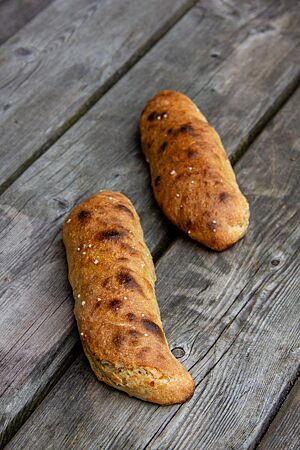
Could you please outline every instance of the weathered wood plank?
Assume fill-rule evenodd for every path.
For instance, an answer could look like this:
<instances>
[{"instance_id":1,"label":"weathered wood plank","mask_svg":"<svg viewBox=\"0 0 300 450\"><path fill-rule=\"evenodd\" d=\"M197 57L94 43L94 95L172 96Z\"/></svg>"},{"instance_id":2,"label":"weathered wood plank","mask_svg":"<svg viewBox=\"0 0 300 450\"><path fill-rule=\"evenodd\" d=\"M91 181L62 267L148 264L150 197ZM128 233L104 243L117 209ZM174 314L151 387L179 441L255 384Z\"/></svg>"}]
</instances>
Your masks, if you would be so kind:
<instances>
[{"instance_id":1,"label":"weathered wood plank","mask_svg":"<svg viewBox=\"0 0 300 450\"><path fill-rule=\"evenodd\" d=\"M258 450L298 450L300 447L300 380L298 380L293 387L266 433L258 446Z\"/></svg>"},{"instance_id":2,"label":"weathered wood plank","mask_svg":"<svg viewBox=\"0 0 300 450\"><path fill-rule=\"evenodd\" d=\"M5 411L4 430L6 436L26 418L29 408L39 401L48 384L63 368L63 362L77 341L72 312L72 301L66 278L65 256L60 237L60 229L63 218L72 206L84 197L100 189L120 189L132 199L141 216L146 238L151 249L155 254L168 237L170 231L158 209L154 206L145 165L136 134L138 116L146 101L156 89L171 88L182 90L196 100L222 135L232 157L243 147L243 143L259 129L297 80L297 43L295 37L297 17L292 0L288 9L277 2L256 0L243 6L237 17L234 6L240 7L238 0L229 3L203 2L184 18L71 130L25 172L1 197L1 228L4 232L0 235L1 259L5 272L1 287L2 301L0 325L4 335L2 351L4 406ZM240 83L232 68L240 66ZM217 50L220 57L211 57ZM251 70L254 63L257 70ZM243 81L247 77L247 86Z\"/></svg>"},{"instance_id":3,"label":"weathered wood plank","mask_svg":"<svg viewBox=\"0 0 300 450\"><path fill-rule=\"evenodd\" d=\"M251 202L252 220L247 237L226 253L217 254L181 237L160 260L157 267L159 300L163 319L171 347L191 371L197 382L197 388L193 398L183 406L160 407L129 398L125 395L97 382L84 358L80 356L9 444L8 449L18 448L111 449L147 448L152 449L246 449L254 447L285 394L288 386L297 376L299 369L300 343L299 321L300 317L299 288L297 281L299 238L296 197L299 192L300 158L298 132L300 113L300 90L275 118L236 166L240 182Z\"/></svg>"},{"instance_id":4,"label":"weathered wood plank","mask_svg":"<svg viewBox=\"0 0 300 450\"><path fill-rule=\"evenodd\" d=\"M16 33L18 31L27 23L54 0L5 0L0 2L0 44L1 44Z\"/></svg>"},{"instance_id":5,"label":"weathered wood plank","mask_svg":"<svg viewBox=\"0 0 300 450\"><path fill-rule=\"evenodd\" d=\"M197 0L171 0L143 2L136 0L104 0L97 2L93 0L57 0L0 48L0 60L2 64L0 75L0 133L1 137L0 160L0 188L3 189L52 143L78 119L108 88L188 10Z\"/></svg>"}]
</instances>

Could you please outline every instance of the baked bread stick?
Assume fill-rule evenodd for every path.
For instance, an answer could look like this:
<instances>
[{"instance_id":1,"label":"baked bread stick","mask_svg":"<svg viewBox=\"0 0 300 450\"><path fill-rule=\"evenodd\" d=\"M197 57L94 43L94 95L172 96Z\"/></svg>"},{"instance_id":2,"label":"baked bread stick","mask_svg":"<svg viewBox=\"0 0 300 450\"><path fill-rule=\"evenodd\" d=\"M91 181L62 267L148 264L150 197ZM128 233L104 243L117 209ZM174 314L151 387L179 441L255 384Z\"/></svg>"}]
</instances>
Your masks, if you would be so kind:
<instances>
[{"instance_id":1,"label":"baked bread stick","mask_svg":"<svg viewBox=\"0 0 300 450\"><path fill-rule=\"evenodd\" d=\"M75 301L74 311L84 351L97 378L111 386L143 400L163 405L186 402L194 393L194 383L188 372L176 359L170 351L162 326L159 309L155 295L154 286L156 277L151 256L145 244L139 218L131 202L124 195L114 192L100 192L75 207L66 220L63 227L63 239L66 248L69 272L69 280L72 287Z\"/></svg>"},{"instance_id":2,"label":"baked bread stick","mask_svg":"<svg viewBox=\"0 0 300 450\"><path fill-rule=\"evenodd\" d=\"M161 91L148 102L140 118L140 131L142 148L150 167L152 187L156 200L166 216L171 221L192 238L212 249L219 251L226 249L231 246L245 235L249 221L249 206L246 199L239 189L232 167L217 133L197 107L190 99L181 93L174 91Z\"/></svg>"}]
</instances>

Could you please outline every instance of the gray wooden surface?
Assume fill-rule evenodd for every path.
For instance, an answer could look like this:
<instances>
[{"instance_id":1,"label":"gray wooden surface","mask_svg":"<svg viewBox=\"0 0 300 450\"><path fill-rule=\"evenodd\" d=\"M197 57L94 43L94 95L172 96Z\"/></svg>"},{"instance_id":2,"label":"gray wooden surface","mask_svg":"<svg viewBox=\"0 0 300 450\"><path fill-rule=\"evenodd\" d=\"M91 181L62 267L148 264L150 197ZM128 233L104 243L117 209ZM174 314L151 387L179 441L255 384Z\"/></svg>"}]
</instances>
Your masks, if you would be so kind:
<instances>
[{"instance_id":1,"label":"gray wooden surface","mask_svg":"<svg viewBox=\"0 0 300 450\"><path fill-rule=\"evenodd\" d=\"M54 0L2 0L0 3L0 45L12 36L41 11Z\"/></svg>"},{"instance_id":2,"label":"gray wooden surface","mask_svg":"<svg viewBox=\"0 0 300 450\"><path fill-rule=\"evenodd\" d=\"M258 446L258 450L299 450L300 446L300 379L298 379L279 411L267 432Z\"/></svg>"},{"instance_id":3,"label":"gray wooden surface","mask_svg":"<svg viewBox=\"0 0 300 450\"><path fill-rule=\"evenodd\" d=\"M44 49L41 67L29 74L30 61L23 64L19 81L27 86L37 102L27 104L16 87L16 109L5 108L11 115L1 136L4 149L8 132L18 143L0 157L15 173L6 171L12 184L0 198L0 239L1 287L0 326L3 336L1 340L1 409L5 410L1 423L2 444L14 434L50 390L49 395L12 442L11 448L37 447L43 443L49 448L99 448L99 425L107 432L102 445L112 446L112 440L122 447L148 445L152 448L168 448L175 432L177 445L191 448L201 441L206 448L216 448L218 436L232 448L256 444L275 414L297 371L297 352L292 347L300 336L292 329L288 332L279 320L283 317L299 318L299 310L293 310L294 281L295 217L290 217L284 208L297 204L287 200L296 181L293 151L300 147L296 140L297 103L294 96L248 151L249 146L299 83L299 12L295 1L254 0L242 4L237 0L202 0L170 30L166 32L193 2L189 1L166 2L167 13L157 22L157 0L149 1L145 10L141 2L126 0L129 12L136 10L126 26L116 12L117 1L103 1L96 5L86 0L75 0L70 14L67 0L56 1L20 32L0 49L10 54L17 48L27 48L32 39ZM158 296L167 333L174 351L191 370L199 385L196 396L184 407L160 408L131 399L96 382L81 354L72 313L72 299L66 277L65 257L60 235L62 220L74 204L95 191L108 188L122 191L132 199L141 217L146 239L155 258L159 277ZM254 207L250 232L244 240L228 252L215 254L186 239L165 221L152 199L146 165L141 154L137 134L138 117L147 99L160 88L180 89L193 98L220 133L232 160L236 161L247 151L237 167L240 180ZM87 77L92 100L87 103L73 86L82 82L81 75L74 81L67 57L83 50L82 37L100 65L102 61L96 51L100 45L111 68L101 66L104 76ZM254 356L263 351L277 326L270 359L278 374L275 382L269 367L261 366L256 372L257 358L240 359L241 349L251 347L250 338L254 340ZM31 119L40 115L40 98L47 99L43 124L53 121L53 139L33 127ZM254 396L252 404L243 383L230 385L230 376L239 381L240 371L247 380L263 374L268 382L258 380L249 390ZM275 290L280 301L268 336L261 332L260 321L267 329ZM96 45L94 41L105 10L109 16L104 22L104 39ZM48 421L44 440L37 431L42 415L44 410ZM116 411L119 424L112 430L105 421L112 418L106 411ZM16 62L8 58L2 80L4 84ZM231 401L242 411L241 421L229 414ZM129 68L127 73L85 114L86 110ZM25 121L15 132L10 125L19 115ZM38 90L43 77L50 80L56 72L58 78ZM277 178L289 180L284 190L278 191ZM56 86L59 77L70 82L65 90ZM206 392L203 410L201 393L211 379L212 387ZM228 428L238 420L239 431L234 437ZM253 421L246 420L247 406L255 411ZM280 146L270 147L270 140L275 132ZM104 43L113 35L114 44L106 48ZM76 120L76 125L50 146ZM217 398L214 392L225 383L225 387ZM58 403L64 398L69 399L65 409ZM66 126L56 125L57 113ZM210 433L216 422L220 433ZM286 347L275 344L289 338ZM45 443L51 432L56 440ZM58 58L58 68L53 67L53 57ZM291 142L283 154L278 150ZM146 51L165 33L152 50ZM283 361L284 350L292 348ZM143 26L149 12L151 21ZM40 151L45 154L33 163ZM57 7L64 11L56 16ZM61 376L58 386L50 391ZM290 158L294 165L285 165ZM95 67L89 63L88 72ZM135 417L143 417L136 424Z\"/></svg>"},{"instance_id":4,"label":"gray wooden surface","mask_svg":"<svg viewBox=\"0 0 300 450\"><path fill-rule=\"evenodd\" d=\"M196 0L171 0L143 2L139 0L104 0L97 2L93 0L56 0L27 26L3 45L0 50L0 59L2 63L0 74L0 123L1 145L0 186L2 190L84 113L134 62L162 36Z\"/></svg>"},{"instance_id":5,"label":"gray wooden surface","mask_svg":"<svg viewBox=\"0 0 300 450\"><path fill-rule=\"evenodd\" d=\"M300 305L296 297L298 287L296 274L299 269L298 253L299 241L297 206L294 199L299 193L300 162L298 131L300 115L300 91L298 91L257 139L235 167L243 189L251 202L252 222L246 238L227 252L216 254L183 237L177 239L159 261L156 268L158 279L157 291L163 320L171 348L182 355L181 360L191 372L197 385L194 397L184 405L164 408L140 402L101 384L96 380L84 358L80 356L9 444L7 449L14 448L114 449L127 448L176 449L229 449L254 448L292 383L299 374L300 340L299 320L300 316ZM289 183L283 184L283 179L288 179Z\"/></svg>"},{"instance_id":6,"label":"gray wooden surface","mask_svg":"<svg viewBox=\"0 0 300 450\"><path fill-rule=\"evenodd\" d=\"M2 391L4 397L5 419L3 423L3 434L8 435L19 426L65 368L77 340L72 312L72 300L66 278L65 256L60 237L61 222L70 208L82 198L102 188L122 190L132 199L141 217L146 239L152 251L159 254L169 241L170 230L160 212L154 205L148 183L147 168L142 156L136 134L138 116L149 96L157 89L167 87L183 90L197 102L220 132L230 154L235 156L252 135L256 133L272 112L279 99L286 94L297 78L298 70L293 40L293 53L282 53L294 34L295 12L292 8L286 13L283 28L277 27L273 34L261 32L262 27L268 28L269 13L264 2L257 2L257 10L246 9L238 21L233 19L232 10L224 7L203 10L203 5L196 7L184 18L87 114L12 185L0 199L2 213L0 242L5 276L1 287L2 309L0 324L4 332L2 362L3 366ZM232 73L232 67L240 66L240 78L247 77L247 89ZM181 46L188 33L190 40L187 46L189 53L185 52L187 60L182 59L183 50ZM218 58L212 57L219 42L222 49ZM252 71L256 45L259 51L255 64L256 70ZM281 8L273 7L274 17L283 13ZM254 23L259 37L253 38ZM21 241L15 241L16 232ZM190 60L188 73L185 67ZM247 109L247 115L240 113ZM194 57L196 49L199 57ZM135 85L135 95L131 94Z\"/></svg>"}]
</instances>

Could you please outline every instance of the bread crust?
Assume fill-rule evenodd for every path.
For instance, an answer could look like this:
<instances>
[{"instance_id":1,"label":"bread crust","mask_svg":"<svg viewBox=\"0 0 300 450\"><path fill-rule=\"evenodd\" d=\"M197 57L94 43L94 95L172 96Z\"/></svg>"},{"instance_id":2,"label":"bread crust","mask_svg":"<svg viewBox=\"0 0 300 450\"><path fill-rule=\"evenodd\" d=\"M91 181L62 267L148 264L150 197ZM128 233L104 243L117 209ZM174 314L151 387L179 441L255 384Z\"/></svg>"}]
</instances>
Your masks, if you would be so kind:
<instances>
[{"instance_id":1,"label":"bread crust","mask_svg":"<svg viewBox=\"0 0 300 450\"><path fill-rule=\"evenodd\" d=\"M192 238L213 249L219 251L226 249L231 246L245 235L249 222L249 206L246 199L239 189L234 172L221 142L219 135L208 123L204 116L190 99L181 93L174 91L161 91L148 102L140 117L140 131L142 148L150 167L152 187L156 200L167 217L176 225Z\"/></svg>"},{"instance_id":2,"label":"bread crust","mask_svg":"<svg viewBox=\"0 0 300 450\"><path fill-rule=\"evenodd\" d=\"M63 228L63 239L66 248L69 272L69 280L73 289L75 304L74 311L84 350L98 379L116 388L141 399L160 404L182 403L192 396L194 389L194 383L190 375L171 353L162 326L159 309L155 296L154 285L156 277L151 256L145 244L138 216L131 202L124 195L114 192L100 192L75 207L65 221Z\"/></svg>"}]
</instances>

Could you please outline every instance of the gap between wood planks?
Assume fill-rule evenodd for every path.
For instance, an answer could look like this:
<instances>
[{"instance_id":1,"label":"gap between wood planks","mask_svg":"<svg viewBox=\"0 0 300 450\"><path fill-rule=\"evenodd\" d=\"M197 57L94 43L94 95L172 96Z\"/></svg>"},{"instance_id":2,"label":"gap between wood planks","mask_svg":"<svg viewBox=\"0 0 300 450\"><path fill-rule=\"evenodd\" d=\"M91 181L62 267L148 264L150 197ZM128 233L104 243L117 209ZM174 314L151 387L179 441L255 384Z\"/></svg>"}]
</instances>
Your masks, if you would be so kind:
<instances>
[{"instance_id":1,"label":"gap between wood planks","mask_svg":"<svg viewBox=\"0 0 300 450\"><path fill-rule=\"evenodd\" d=\"M199 0L189 0L184 4L178 10L161 28L157 30L141 48L137 49L135 53L112 75L108 78L104 84L93 93L78 109L71 117L67 118L61 127L40 147L23 163L19 166L17 170L8 177L6 181L0 184L0 195L27 169L55 143L60 138L89 110L100 100L102 96L106 94L138 61L179 21L194 7L197 4Z\"/></svg>"}]
</instances>

